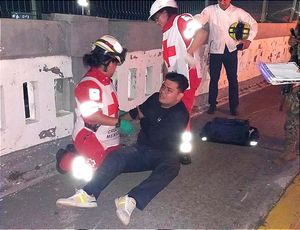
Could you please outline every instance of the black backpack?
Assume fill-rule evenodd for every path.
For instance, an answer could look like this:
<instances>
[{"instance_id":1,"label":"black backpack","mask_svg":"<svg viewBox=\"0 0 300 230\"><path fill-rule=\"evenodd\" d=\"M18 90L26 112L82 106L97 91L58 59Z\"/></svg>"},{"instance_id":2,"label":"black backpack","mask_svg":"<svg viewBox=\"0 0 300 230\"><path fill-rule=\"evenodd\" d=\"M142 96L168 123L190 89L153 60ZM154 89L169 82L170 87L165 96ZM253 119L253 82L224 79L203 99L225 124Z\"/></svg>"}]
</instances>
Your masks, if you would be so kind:
<instances>
[{"instance_id":1,"label":"black backpack","mask_svg":"<svg viewBox=\"0 0 300 230\"><path fill-rule=\"evenodd\" d=\"M212 120L206 123L200 132L200 136L203 141L209 141L223 143L233 144L240 145L253 146L257 145L259 137L259 131L254 127L250 127L249 120L237 119L232 119L217 117Z\"/></svg>"}]
</instances>

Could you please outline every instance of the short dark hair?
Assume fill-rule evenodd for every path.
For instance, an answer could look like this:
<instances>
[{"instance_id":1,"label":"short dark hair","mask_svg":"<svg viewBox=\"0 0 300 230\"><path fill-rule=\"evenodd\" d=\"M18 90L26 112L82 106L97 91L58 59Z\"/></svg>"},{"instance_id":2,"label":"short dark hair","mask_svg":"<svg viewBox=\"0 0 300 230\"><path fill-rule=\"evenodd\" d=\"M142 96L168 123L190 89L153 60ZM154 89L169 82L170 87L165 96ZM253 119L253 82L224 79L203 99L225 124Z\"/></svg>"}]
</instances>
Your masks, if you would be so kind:
<instances>
[{"instance_id":1,"label":"short dark hair","mask_svg":"<svg viewBox=\"0 0 300 230\"><path fill-rule=\"evenodd\" d=\"M113 60L113 58L107 55L105 55L105 50L101 48L96 46L94 50L93 50L89 53L84 55L83 58L83 64L86 66L95 67L106 66L110 63L109 62Z\"/></svg>"},{"instance_id":2,"label":"short dark hair","mask_svg":"<svg viewBox=\"0 0 300 230\"><path fill-rule=\"evenodd\" d=\"M161 9L162 11L161 12L165 10L170 18L172 16L174 15L178 15L178 8L170 7L165 7Z\"/></svg>"},{"instance_id":3,"label":"short dark hair","mask_svg":"<svg viewBox=\"0 0 300 230\"><path fill-rule=\"evenodd\" d=\"M188 88L189 84L187 78L182 74L181 74L174 72L170 72L166 74L165 79L175 82L178 84L178 89L182 92L183 92Z\"/></svg>"}]
</instances>

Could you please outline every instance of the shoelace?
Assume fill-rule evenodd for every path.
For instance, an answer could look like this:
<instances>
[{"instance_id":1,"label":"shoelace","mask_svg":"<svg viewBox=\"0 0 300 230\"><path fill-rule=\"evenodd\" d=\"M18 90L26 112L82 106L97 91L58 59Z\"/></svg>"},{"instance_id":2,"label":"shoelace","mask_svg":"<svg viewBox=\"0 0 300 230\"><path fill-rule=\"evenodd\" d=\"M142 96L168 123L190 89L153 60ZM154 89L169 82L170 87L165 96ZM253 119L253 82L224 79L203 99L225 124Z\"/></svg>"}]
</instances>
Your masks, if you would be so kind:
<instances>
[{"instance_id":1,"label":"shoelace","mask_svg":"<svg viewBox=\"0 0 300 230\"><path fill-rule=\"evenodd\" d=\"M82 203L86 203L87 202L87 198L88 198L85 193L84 191L79 190L75 189L76 192L75 197L78 197L80 202Z\"/></svg>"},{"instance_id":2,"label":"shoelace","mask_svg":"<svg viewBox=\"0 0 300 230\"><path fill-rule=\"evenodd\" d=\"M126 196L124 197L119 198L119 204L120 206L124 206L124 209L128 215L131 215L131 213L133 210L136 204L135 203L132 199L128 199L130 198Z\"/></svg>"}]
</instances>

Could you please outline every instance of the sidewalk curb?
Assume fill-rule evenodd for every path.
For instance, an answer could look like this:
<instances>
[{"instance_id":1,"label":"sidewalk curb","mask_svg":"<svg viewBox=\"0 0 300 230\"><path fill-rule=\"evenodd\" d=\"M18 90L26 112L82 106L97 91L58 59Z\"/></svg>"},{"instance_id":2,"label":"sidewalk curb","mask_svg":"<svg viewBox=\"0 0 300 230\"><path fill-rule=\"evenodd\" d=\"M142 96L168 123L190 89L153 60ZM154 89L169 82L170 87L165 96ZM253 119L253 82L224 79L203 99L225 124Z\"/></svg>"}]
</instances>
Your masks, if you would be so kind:
<instances>
[{"instance_id":1,"label":"sidewalk curb","mask_svg":"<svg viewBox=\"0 0 300 230\"><path fill-rule=\"evenodd\" d=\"M277 202L268 214L263 224L258 228L259 230L270 229L296 229L299 227L300 219L300 206L296 204L300 204L300 172L299 172L290 183L287 188L280 197L279 201Z\"/></svg>"}]
</instances>

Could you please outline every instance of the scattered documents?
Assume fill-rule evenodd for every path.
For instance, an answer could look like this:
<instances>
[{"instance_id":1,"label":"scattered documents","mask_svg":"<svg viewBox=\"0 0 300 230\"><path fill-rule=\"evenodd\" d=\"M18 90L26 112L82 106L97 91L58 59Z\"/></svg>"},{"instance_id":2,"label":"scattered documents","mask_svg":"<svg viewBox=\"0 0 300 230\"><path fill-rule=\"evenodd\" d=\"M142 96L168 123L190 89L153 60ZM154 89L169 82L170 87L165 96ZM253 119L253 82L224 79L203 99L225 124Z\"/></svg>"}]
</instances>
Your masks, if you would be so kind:
<instances>
[{"instance_id":1,"label":"scattered documents","mask_svg":"<svg viewBox=\"0 0 300 230\"><path fill-rule=\"evenodd\" d=\"M272 64L262 63L258 66L265 80L273 85L283 84L300 83L300 73L299 66L294 62L289 62L285 63L276 63Z\"/></svg>"}]
</instances>

